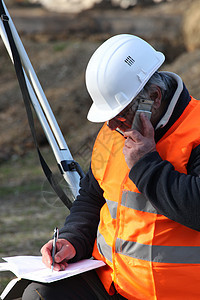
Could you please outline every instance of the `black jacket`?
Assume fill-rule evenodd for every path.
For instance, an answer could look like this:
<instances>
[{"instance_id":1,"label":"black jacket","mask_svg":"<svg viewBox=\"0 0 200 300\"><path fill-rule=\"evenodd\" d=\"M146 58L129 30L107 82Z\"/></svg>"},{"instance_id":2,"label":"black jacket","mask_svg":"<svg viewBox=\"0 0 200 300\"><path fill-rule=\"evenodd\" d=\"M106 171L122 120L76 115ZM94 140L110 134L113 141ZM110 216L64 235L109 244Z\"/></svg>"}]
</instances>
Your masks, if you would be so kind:
<instances>
[{"instance_id":1,"label":"black jacket","mask_svg":"<svg viewBox=\"0 0 200 300\"><path fill-rule=\"evenodd\" d=\"M130 179L134 182L140 192L144 194L161 215L162 214L171 219L195 230L200 230L200 146L197 146L192 152L187 167L187 175L175 171L173 165L167 161L163 161L157 152L148 153L134 165L129 174ZM64 227L60 231L59 237L69 240L74 246L77 252L76 257L71 261L76 261L80 259L89 257L91 256L100 217L100 210L106 201L103 197L103 191L94 177L91 170L91 168L81 182L80 194L74 202L69 215L66 219ZM190 97L186 88L184 87L171 116L166 126L155 131L155 140L157 142L180 116L190 101Z\"/></svg>"}]
</instances>

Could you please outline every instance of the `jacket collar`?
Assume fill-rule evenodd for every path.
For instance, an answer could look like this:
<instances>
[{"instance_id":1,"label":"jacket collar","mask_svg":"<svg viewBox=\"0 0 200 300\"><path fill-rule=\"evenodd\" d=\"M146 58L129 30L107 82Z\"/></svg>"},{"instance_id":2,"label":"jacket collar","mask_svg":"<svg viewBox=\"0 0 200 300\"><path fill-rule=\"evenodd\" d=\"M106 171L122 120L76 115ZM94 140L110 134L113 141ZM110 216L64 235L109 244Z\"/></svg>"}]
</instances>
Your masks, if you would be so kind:
<instances>
[{"instance_id":1,"label":"jacket collar","mask_svg":"<svg viewBox=\"0 0 200 300\"><path fill-rule=\"evenodd\" d=\"M158 123L156 127L155 134L155 138L156 142L160 139L181 115L191 99L189 93L184 84L182 80L177 74L170 72L164 72L171 76L176 80L177 84L177 88L171 100L165 113L161 119Z\"/></svg>"}]
</instances>

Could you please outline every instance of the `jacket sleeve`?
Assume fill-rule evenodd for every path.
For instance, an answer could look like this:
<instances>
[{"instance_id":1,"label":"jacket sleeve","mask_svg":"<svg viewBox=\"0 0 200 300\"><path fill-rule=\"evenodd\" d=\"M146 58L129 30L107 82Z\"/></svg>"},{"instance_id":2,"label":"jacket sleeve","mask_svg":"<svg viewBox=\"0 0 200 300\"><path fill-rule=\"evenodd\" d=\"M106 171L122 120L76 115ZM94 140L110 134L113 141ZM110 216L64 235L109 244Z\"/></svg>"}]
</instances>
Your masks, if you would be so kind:
<instances>
[{"instance_id":1,"label":"jacket sleeve","mask_svg":"<svg viewBox=\"0 0 200 300\"><path fill-rule=\"evenodd\" d=\"M162 160L158 153L159 152L153 152L146 155L142 158L134 165L129 174L130 179L133 181L141 193L143 193L156 209L157 209L158 213L162 214L169 218L190 228L200 231L200 156L200 146L198 146L192 153L187 167L188 173L187 175L176 171L170 161Z\"/></svg>"},{"instance_id":2,"label":"jacket sleeve","mask_svg":"<svg viewBox=\"0 0 200 300\"><path fill-rule=\"evenodd\" d=\"M77 261L81 259L91 257L92 252L94 243L96 237L98 224L100 219L100 208L104 205L105 201L103 195L103 191L94 177L90 168L90 170L86 175L81 181L79 194L74 202L70 211L70 215L66 219L64 226L60 231L59 238L63 238L68 240L76 249L76 256L70 261Z\"/></svg>"}]
</instances>

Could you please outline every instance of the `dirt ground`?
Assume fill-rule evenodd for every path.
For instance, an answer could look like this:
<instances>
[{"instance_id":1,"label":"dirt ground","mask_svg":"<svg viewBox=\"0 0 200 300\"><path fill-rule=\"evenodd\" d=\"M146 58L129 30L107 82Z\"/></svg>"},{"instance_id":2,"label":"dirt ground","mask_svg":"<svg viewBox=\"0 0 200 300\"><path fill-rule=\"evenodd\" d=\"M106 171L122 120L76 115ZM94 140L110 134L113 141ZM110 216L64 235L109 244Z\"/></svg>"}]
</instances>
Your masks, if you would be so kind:
<instances>
[{"instance_id":1,"label":"dirt ground","mask_svg":"<svg viewBox=\"0 0 200 300\"><path fill-rule=\"evenodd\" d=\"M175 62L183 55L188 54L184 40L183 30L184 13L188 4L188 0L178 0L176 6L173 1L156 5L144 7L139 6L129 10L114 9L98 7L78 14L61 14L49 12L42 8L22 5L9 6L9 11L24 46L32 63L50 105L70 148L74 154L84 145L88 145L90 138L93 142L93 137L101 125L89 123L86 118L88 110L91 104L91 100L85 88L84 75L89 58L100 43L110 36L120 33L131 33L141 36L166 55L165 67L170 64L170 68L175 69L174 64L183 66L183 61L179 63ZM32 139L28 128L27 119L23 105L22 98L13 68L2 41L0 41L0 129L1 135L0 146L0 162L7 160L10 156L23 155L33 147ZM190 58L190 66L185 64L188 60L188 55L184 60L184 67L189 75L186 84L192 87L193 96L198 97L198 85L193 86L197 79L197 71L190 72L191 62ZM39 144L43 145L47 143L42 129L36 120L36 126ZM198 52L194 63L198 69Z\"/></svg>"}]
</instances>

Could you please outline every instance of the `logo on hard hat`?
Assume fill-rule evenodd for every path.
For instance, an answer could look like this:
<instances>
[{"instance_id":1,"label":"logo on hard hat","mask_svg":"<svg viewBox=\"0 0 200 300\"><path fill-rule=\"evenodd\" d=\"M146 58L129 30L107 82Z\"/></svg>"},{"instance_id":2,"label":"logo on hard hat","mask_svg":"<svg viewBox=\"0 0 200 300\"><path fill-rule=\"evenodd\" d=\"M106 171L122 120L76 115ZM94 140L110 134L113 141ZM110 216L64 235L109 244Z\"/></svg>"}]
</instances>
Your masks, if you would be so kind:
<instances>
[{"instance_id":1,"label":"logo on hard hat","mask_svg":"<svg viewBox=\"0 0 200 300\"><path fill-rule=\"evenodd\" d=\"M125 62L126 63L130 66L134 64L135 60L130 56L129 56L124 60Z\"/></svg>"}]
</instances>

